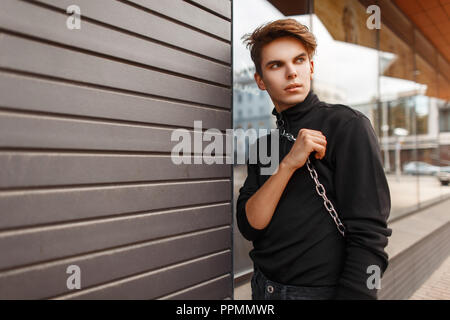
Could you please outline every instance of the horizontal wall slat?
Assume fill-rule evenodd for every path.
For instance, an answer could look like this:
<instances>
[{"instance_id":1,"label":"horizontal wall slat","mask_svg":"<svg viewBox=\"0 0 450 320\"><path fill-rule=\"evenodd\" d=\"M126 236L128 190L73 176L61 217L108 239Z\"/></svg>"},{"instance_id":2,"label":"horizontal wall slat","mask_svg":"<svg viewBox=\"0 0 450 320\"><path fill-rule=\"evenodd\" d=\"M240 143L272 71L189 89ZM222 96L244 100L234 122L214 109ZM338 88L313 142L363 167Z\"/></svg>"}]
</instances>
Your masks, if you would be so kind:
<instances>
[{"instance_id":1,"label":"horizontal wall slat","mask_svg":"<svg viewBox=\"0 0 450 320\"><path fill-rule=\"evenodd\" d=\"M194 121L201 120L203 128L216 128L220 130L224 130L230 127L231 113L227 110L210 109L145 97L120 93L114 91L98 89L53 81L0 72L0 106L14 109L56 113L81 116L159 124L194 128Z\"/></svg>"},{"instance_id":2,"label":"horizontal wall slat","mask_svg":"<svg viewBox=\"0 0 450 320\"><path fill-rule=\"evenodd\" d=\"M231 262L232 256L230 251L216 254L168 268L160 270L129 279L123 279L122 281L102 287L93 288L84 292L78 292L71 296L59 298L78 299L154 299L167 294L211 279L227 273L231 270Z\"/></svg>"},{"instance_id":3,"label":"horizontal wall slat","mask_svg":"<svg viewBox=\"0 0 450 320\"><path fill-rule=\"evenodd\" d=\"M159 0L129 0L129 1L157 12L197 28L213 34L224 39L225 40L230 41L231 37L231 26L230 22L202 10L184 1L176 0L167 0L163 1Z\"/></svg>"},{"instance_id":4,"label":"horizontal wall slat","mask_svg":"<svg viewBox=\"0 0 450 320\"><path fill-rule=\"evenodd\" d=\"M170 156L108 155L82 154L71 153L67 154L62 153L14 152L0 152L0 188L67 185L124 182L133 182L159 180L186 179L213 178L227 178L231 176L232 166L224 164L198 165L181 164L175 165L172 161Z\"/></svg>"},{"instance_id":5,"label":"horizontal wall slat","mask_svg":"<svg viewBox=\"0 0 450 320\"><path fill-rule=\"evenodd\" d=\"M62 12L57 12L25 2L14 0L1 0L0 5L0 27L4 29L9 30L71 46L143 64L194 77L227 85L231 85L230 81L231 73L229 67L156 43L86 21L83 22L82 30L78 31L71 30L65 27L68 16ZM16 19L20 16L25 16L27 19Z\"/></svg>"},{"instance_id":6,"label":"horizontal wall slat","mask_svg":"<svg viewBox=\"0 0 450 320\"><path fill-rule=\"evenodd\" d=\"M181 48L231 64L231 45L227 43L204 34L187 27L149 13L118 1L103 0L99 1L85 0L30 0L46 4L65 10L71 5L76 5L80 7L81 13L81 18L86 17L96 20L109 25L129 31Z\"/></svg>"},{"instance_id":7,"label":"horizontal wall slat","mask_svg":"<svg viewBox=\"0 0 450 320\"><path fill-rule=\"evenodd\" d=\"M230 109L231 96L230 89L212 85L176 76L106 59L75 51L5 34L0 34L0 44L2 48L0 52L0 67L76 81L144 93L211 105Z\"/></svg>"},{"instance_id":8,"label":"horizontal wall slat","mask_svg":"<svg viewBox=\"0 0 450 320\"><path fill-rule=\"evenodd\" d=\"M195 150L198 155L204 148L213 142L205 141L212 136L205 133L202 141L202 132L186 131L186 136L177 140L171 141L173 129L158 128L141 126L110 123L105 123L94 121L67 119L45 116L38 116L0 111L0 147L41 148L58 148L92 150L114 150L160 152L172 152L173 147L190 138L191 150L185 151L194 153L194 140L198 140L199 149ZM226 150L226 134L221 134L222 149L216 150L218 155L224 155ZM228 138L231 142L231 133ZM196 138L197 133L201 138Z\"/></svg>"},{"instance_id":9,"label":"horizontal wall slat","mask_svg":"<svg viewBox=\"0 0 450 320\"><path fill-rule=\"evenodd\" d=\"M229 19L231 19L231 1L217 0L189 0L192 2L209 9Z\"/></svg>"},{"instance_id":10,"label":"horizontal wall slat","mask_svg":"<svg viewBox=\"0 0 450 320\"><path fill-rule=\"evenodd\" d=\"M231 275L226 275L213 280L208 281L199 285L183 290L178 293L172 294L166 297L162 297L161 299L166 300L219 300L224 299L228 296L232 297L232 282Z\"/></svg>"},{"instance_id":11,"label":"horizontal wall slat","mask_svg":"<svg viewBox=\"0 0 450 320\"><path fill-rule=\"evenodd\" d=\"M42 261L53 260L75 255L143 241L147 241L161 237L167 237L182 233L219 226L231 223L231 216L229 212L229 205L223 204L201 208L169 211L165 213L144 214L90 222L53 226L42 228L35 228L19 232L0 232L0 270L12 267L25 265ZM23 248L19 251L8 250L9 248Z\"/></svg>"},{"instance_id":12,"label":"horizontal wall slat","mask_svg":"<svg viewBox=\"0 0 450 320\"><path fill-rule=\"evenodd\" d=\"M170 265L230 248L231 244L231 232L230 228L206 231L165 240L145 243L73 258L34 266L30 268L22 269L0 273L0 299L33 299L49 297L69 293L65 282L69 276L66 272L68 266L77 265L81 272L81 288L83 289L125 277L160 268Z\"/></svg>"},{"instance_id":13,"label":"horizontal wall slat","mask_svg":"<svg viewBox=\"0 0 450 320\"><path fill-rule=\"evenodd\" d=\"M0 228L26 227L40 224L62 222L67 222L72 220L93 218L149 210L155 210L180 206L197 205L231 200L230 181L212 181L173 183L165 183L119 186L58 189L50 189L23 191L0 191Z\"/></svg>"}]
</instances>

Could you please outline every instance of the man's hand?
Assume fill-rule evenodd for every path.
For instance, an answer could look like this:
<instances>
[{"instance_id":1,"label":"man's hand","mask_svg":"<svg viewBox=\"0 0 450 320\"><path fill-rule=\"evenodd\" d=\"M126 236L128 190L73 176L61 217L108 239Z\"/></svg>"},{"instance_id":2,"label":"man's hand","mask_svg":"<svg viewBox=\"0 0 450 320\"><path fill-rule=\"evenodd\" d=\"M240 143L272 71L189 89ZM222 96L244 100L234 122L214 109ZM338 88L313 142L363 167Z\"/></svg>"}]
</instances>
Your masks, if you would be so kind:
<instances>
[{"instance_id":1,"label":"man's hand","mask_svg":"<svg viewBox=\"0 0 450 320\"><path fill-rule=\"evenodd\" d=\"M260 230L265 228L269 224L271 220L277 205L288 182L295 170L301 167L306 163L307 159L312 152L317 151L316 158L321 159L325 156L326 146L327 142L325 136L319 131L307 129L301 129L293 146L288 154L284 157L277 170L259 189L255 194L249 198L245 206L245 210L249 224L254 228Z\"/></svg>"},{"instance_id":2,"label":"man's hand","mask_svg":"<svg viewBox=\"0 0 450 320\"><path fill-rule=\"evenodd\" d=\"M326 138L321 131L314 130L308 129L300 129L295 142L289 153L285 157L283 160L287 166L295 170L302 167L306 163L307 159L312 152L316 152L315 159L321 159L325 156L326 148L327 143Z\"/></svg>"}]
</instances>

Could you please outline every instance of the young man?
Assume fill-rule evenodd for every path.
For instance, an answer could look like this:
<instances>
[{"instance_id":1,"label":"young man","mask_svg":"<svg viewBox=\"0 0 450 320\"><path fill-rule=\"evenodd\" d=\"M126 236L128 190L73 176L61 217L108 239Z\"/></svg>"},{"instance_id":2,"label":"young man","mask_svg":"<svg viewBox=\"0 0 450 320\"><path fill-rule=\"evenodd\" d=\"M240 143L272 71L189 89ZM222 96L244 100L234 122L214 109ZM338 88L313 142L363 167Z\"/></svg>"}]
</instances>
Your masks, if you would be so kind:
<instances>
[{"instance_id":1,"label":"young man","mask_svg":"<svg viewBox=\"0 0 450 320\"><path fill-rule=\"evenodd\" d=\"M386 226L390 210L390 193L382 165L378 141L369 119L360 112L343 105L333 105L320 101L310 88L315 65L312 60L316 47L315 37L307 28L293 19L282 19L259 27L252 33L244 36L256 69L254 77L259 88L268 92L275 106L272 112L277 118L277 124L280 130L280 147L279 157L279 166L273 175L261 175L261 163L247 165L248 174L237 201L237 224L244 237L253 242L254 249L249 253L255 269L251 282L253 299L377 299L377 290L380 286L380 279L388 265L388 256L384 250L392 231ZM325 206L323 192L310 175L307 163L308 158L318 175L318 181L324 186L325 194L337 212L339 219L332 219L330 205ZM256 147L262 143L270 144L270 138L258 139ZM345 226L345 237L338 229L338 220ZM297 138L289 140L281 134L283 130Z\"/></svg>"}]
</instances>

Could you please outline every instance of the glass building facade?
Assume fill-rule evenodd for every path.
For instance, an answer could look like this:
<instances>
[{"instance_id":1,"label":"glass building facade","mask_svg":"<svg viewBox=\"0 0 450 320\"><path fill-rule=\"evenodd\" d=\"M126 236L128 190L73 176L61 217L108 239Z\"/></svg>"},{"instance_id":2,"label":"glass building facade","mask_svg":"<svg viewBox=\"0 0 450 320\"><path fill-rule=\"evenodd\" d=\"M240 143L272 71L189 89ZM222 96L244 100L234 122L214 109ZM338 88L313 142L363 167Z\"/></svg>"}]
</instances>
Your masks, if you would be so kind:
<instances>
[{"instance_id":1,"label":"glass building facade","mask_svg":"<svg viewBox=\"0 0 450 320\"><path fill-rule=\"evenodd\" d=\"M267 92L258 89L253 78L254 68L249 52L242 43L241 37L263 23L289 17L307 25L316 37L318 45L314 63L313 89L320 99L326 102L345 104L364 113L371 121L379 140L384 166L390 189L392 205L390 222L426 206L447 199L450 195L450 187L440 180L438 172L450 169L450 98L448 63L442 55L437 54L432 45L418 29L412 27L406 32L399 27L395 28L381 21L380 28L369 28L367 6L364 1L353 0L339 1L330 0L298 1L298 7L282 5L280 1L256 0L233 0L233 43L234 104L233 115L234 128L262 128L266 129L275 128L275 119L271 112L274 106ZM234 268L235 278L252 271L252 264L248 255L253 245L241 236L235 221L234 232ZM234 165L234 202L246 177L246 165ZM382 8L391 19L397 19L396 25L414 25L396 6ZM247 145L236 146L236 152L245 152Z\"/></svg>"}]
</instances>

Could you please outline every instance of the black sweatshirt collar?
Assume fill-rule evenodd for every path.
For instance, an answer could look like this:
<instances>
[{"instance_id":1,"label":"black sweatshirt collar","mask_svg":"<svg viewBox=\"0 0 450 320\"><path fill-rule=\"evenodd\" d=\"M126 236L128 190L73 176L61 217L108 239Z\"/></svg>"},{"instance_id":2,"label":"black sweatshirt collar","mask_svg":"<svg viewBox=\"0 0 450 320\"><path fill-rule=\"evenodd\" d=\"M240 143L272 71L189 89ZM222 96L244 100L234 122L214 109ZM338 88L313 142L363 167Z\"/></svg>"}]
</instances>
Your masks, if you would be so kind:
<instances>
[{"instance_id":1,"label":"black sweatshirt collar","mask_svg":"<svg viewBox=\"0 0 450 320\"><path fill-rule=\"evenodd\" d=\"M285 125L285 129L289 131L295 124L307 114L315 107L320 103L320 101L315 93L311 89L305 99L297 104L285 110L280 113L278 113L275 107L273 109L271 113L277 117L277 126L280 127L280 121L283 120Z\"/></svg>"}]
</instances>

